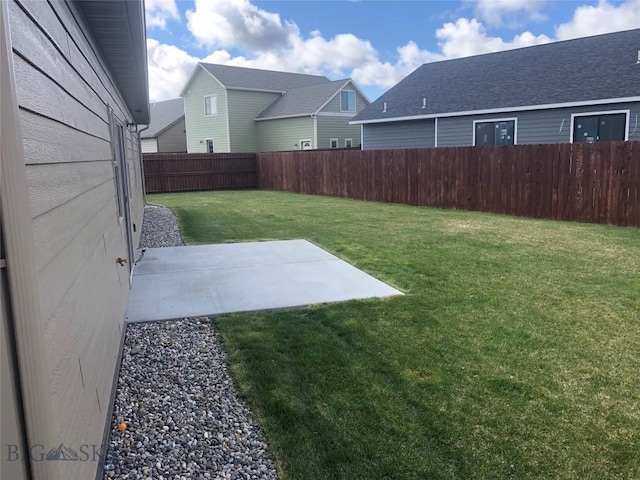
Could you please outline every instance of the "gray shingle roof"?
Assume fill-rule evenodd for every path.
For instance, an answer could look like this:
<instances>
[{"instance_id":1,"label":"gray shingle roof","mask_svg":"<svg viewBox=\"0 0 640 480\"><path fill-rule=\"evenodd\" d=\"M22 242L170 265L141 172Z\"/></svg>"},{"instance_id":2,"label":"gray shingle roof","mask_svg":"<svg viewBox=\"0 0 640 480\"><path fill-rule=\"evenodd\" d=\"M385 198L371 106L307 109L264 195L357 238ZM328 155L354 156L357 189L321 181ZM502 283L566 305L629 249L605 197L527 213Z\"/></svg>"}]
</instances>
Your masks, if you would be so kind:
<instances>
[{"instance_id":1,"label":"gray shingle roof","mask_svg":"<svg viewBox=\"0 0 640 480\"><path fill-rule=\"evenodd\" d=\"M352 121L361 121L435 114L575 102L640 96L640 66L637 62L640 48L640 29L631 30L470 57L424 64L357 115ZM383 114L383 102L388 106ZM426 108L421 108L426 97Z\"/></svg>"},{"instance_id":2,"label":"gray shingle roof","mask_svg":"<svg viewBox=\"0 0 640 480\"><path fill-rule=\"evenodd\" d=\"M150 121L149 128L141 133L141 138L152 138L157 136L168 127L172 125L180 119L184 117L184 106L182 98L179 98L150 104Z\"/></svg>"},{"instance_id":3,"label":"gray shingle roof","mask_svg":"<svg viewBox=\"0 0 640 480\"><path fill-rule=\"evenodd\" d=\"M325 83L330 81L327 77L321 76L263 70L223 65L201 63L200 65L204 68L223 84L227 88L249 89L273 91L281 92L292 88L296 88L316 84Z\"/></svg>"},{"instance_id":4,"label":"gray shingle roof","mask_svg":"<svg viewBox=\"0 0 640 480\"><path fill-rule=\"evenodd\" d=\"M316 113L326 103L343 88L352 81L348 79L335 81L286 90L285 94L270 105L255 118L259 119L263 119L303 115Z\"/></svg>"}]
</instances>

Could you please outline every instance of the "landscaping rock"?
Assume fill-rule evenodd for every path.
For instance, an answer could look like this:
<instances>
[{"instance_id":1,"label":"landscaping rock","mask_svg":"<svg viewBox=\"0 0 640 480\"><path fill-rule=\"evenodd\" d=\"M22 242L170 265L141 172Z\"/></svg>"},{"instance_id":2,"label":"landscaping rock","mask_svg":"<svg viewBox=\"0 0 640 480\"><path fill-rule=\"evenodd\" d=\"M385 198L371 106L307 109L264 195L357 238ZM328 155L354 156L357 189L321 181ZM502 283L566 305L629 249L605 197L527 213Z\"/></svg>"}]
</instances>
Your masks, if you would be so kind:
<instances>
[{"instance_id":1,"label":"landscaping rock","mask_svg":"<svg viewBox=\"0 0 640 480\"><path fill-rule=\"evenodd\" d=\"M257 422L239 397L227 369L226 356L219 340L219 332L209 318L187 318L174 321L129 324L126 331L123 357L117 386L110 440L104 464L104 479L277 479L277 472ZM146 207L142 235L143 246L152 247L183 245L174 215L168 208ZM126 429L119 431L118 426L126 423Z\"/></svg>"}]
</instances>

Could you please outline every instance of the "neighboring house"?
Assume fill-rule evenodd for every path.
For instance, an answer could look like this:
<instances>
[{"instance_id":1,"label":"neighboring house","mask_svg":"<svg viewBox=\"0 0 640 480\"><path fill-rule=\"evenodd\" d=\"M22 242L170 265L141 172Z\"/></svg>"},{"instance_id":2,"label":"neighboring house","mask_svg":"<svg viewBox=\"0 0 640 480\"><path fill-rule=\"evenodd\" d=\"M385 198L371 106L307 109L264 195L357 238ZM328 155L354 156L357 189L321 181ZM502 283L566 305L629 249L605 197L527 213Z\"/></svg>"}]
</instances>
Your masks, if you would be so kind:
<instances>
[{"instance_id":1,"label":"neighboring house","mask_svg":"<svg viewBox=\"0 0 640 480\"><path fill-rule=\"evenodd\" d=\"M332 81L322 76L290 73L199 63L180 94L184 98L188 153L209 152L246 152L357 147L361 144L360 128L349 124L350 119L371 103L351 79Z\"/></svg>"},{"instance_id":2,"label":"neighboring house","mask_svg":"<svg viewBox=\"0 0 640 480\"><path fill-rule=\"evenodd\" d=\"M144 205L137 124L149 124L144 7L142 0L78 1L15 1L0 1L0 57L1 119L0 188L1 202L0 295L2 447L0 477L4 479L101 479L99 455L104 452L124 323L134 248L138 244Z\"/></svg>"},{"instance_id":3,"label":"neighboring house","mask_svg":"<svg viewBox=\"0 0 640 480\"><path fill-rule=\"evenodd\" d=\"M149 127L140 131L142 153L154 153L158 152L167 153L183 153L187 151L186 144L184 105L182 97L166 101L150 103L150 122Z\"/></svg>"},{"instance_id":4,"label":"neighboring house","mask_svg":"<svg viewBox=\"0 0 640 480\"><path fill-rule=\"evenodd\" d=\"M640 29L631 30L464 58L424 64L353 118L352 124L363 126L363 149L516 144L587 142L614 140L640 140Z\"/></svg>"}]
</instances>

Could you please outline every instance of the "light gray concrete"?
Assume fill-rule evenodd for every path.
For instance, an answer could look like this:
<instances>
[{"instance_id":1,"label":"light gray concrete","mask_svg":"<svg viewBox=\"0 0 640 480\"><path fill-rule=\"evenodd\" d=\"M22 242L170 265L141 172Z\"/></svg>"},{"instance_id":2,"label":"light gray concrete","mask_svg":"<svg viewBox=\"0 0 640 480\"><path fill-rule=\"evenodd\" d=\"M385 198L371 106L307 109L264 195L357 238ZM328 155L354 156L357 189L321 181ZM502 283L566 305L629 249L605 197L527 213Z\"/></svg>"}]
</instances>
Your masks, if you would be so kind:
<instances>
[{"instance_id":1,"label":"light gray concrete","mask_svg":"<svg viewBox=\"0 0 640 480\"><path fill-rule=\"evenodd\" d=\"M259 242L181 247L149 248L135 267L127 312L127 320L132 322L158 320L239 312L292 308L313 304L365 298L394 296L402 293L305 240Z\"/></svg>"}]
</instances>

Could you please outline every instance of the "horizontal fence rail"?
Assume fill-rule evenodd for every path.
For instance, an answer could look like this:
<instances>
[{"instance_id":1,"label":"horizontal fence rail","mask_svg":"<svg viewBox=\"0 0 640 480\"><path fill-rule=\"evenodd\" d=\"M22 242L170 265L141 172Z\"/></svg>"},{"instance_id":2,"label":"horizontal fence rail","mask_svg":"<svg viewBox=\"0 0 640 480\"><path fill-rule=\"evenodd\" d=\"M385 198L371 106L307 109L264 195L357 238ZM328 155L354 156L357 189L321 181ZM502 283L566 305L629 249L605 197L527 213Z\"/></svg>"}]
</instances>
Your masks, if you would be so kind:
<instances>
[{"instance_id":1,"label":"horizontal fence rail","mask_svg":"<svg viewBox=\"0 0 640 480\"><path fill-rule=\"evenodd\" d=\"M180 192L204 190L241 189L258 188L258 183L256 155L252 153L244 154L223 154L149 153L143 155L143 162L146 193Z\"/></svg>"},{"instance_id":2,"label":"horizontal fence rail","mask_svg":"<svg viewBox=\"0 0 640 480\"><path fill-rule=\"evenodd\" d=\"M423 149L282 152L257 154L260 188L274 190L414 205L481 211L528 217L640 227L640 142L608 142L604 143L466 147L447 147Z\"/></svg>"}]
</instances>

